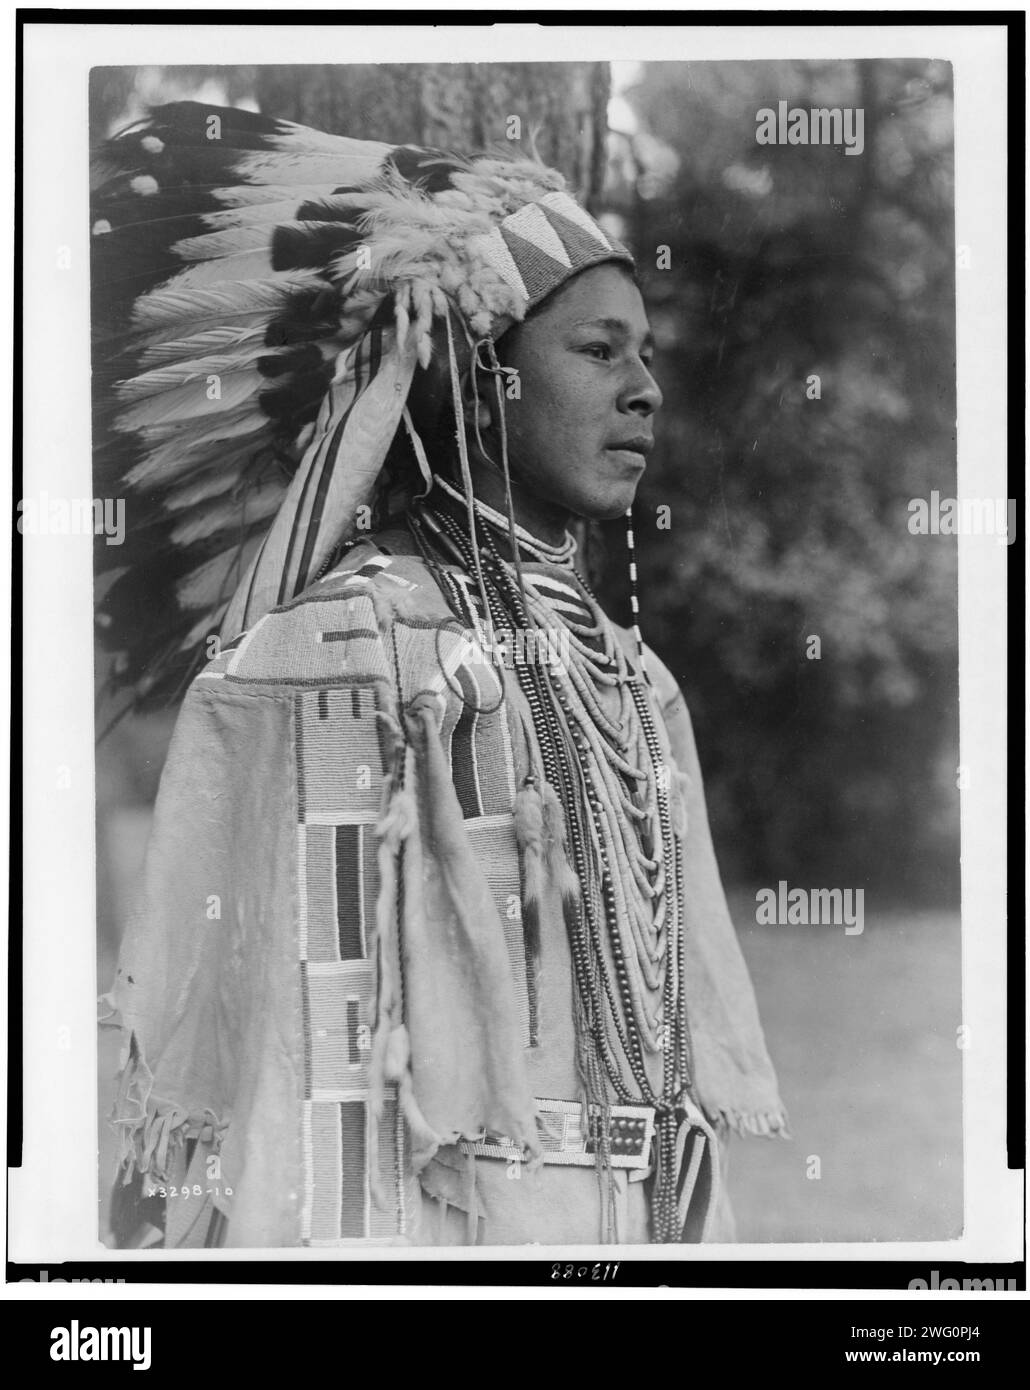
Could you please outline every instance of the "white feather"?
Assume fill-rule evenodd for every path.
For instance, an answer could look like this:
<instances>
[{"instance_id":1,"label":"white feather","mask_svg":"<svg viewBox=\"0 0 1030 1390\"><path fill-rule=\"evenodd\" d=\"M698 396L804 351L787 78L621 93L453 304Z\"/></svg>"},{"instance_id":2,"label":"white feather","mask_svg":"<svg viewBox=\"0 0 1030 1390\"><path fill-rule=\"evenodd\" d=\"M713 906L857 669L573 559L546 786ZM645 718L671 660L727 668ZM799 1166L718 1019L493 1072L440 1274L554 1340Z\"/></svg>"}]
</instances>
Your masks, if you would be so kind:
<instances>
[{"instance_id":1,"label":"white feather","mask_svg":"<svg viewBox=\"0 0 1030 1390\"><path fill-rule=\"evenodd\" d=\"M236 584L241 580L261 542L262 537L254 537L241 547L235 545L200 565L181 580L176 588L180 606L184 609L210 609L215 603L227 602ZM217 624L204 630L217 631Z\"/></svg>"},{"instance_id":2,"label":"white feather","mask_svg":"<svg viewBox=\"0 0 1030 1390\"><path fill-rule=\"evenodd\" d=\"M145 455L125 475L125 483L142 491L167 487L181 478L197 479L226 473L236 478L243 467L265 468L273 461L266 441L246 436L234 442L218 440L213 442L205 438L184 441L178 433L169 440L157 443L148 448Z\"/></svg>"},{"instance_id":3,"label":"white feather","mask_svg":"<svg viewBox=\"0 0 1030 1390\"><path fill-rule=\"evenodd\" d=\"M149 395L129 406L118 415L114 423L119 432L146 432L156 428L179 424L189 420L238 411L243 405L258 409L258 393L267 386L267 381L255 368L246 368L240 371L221 375L213 373L190 380L159 393Z\"/></svg>"},{"instance_id":4,"label":"white feather","mask_svg":"<svg viewBox=\"0 0 1030 1390\"><path fill-rule=\"evenodd\" d=\"M242 182L269 183L290 186L333 180L334 186L363 184L371 181L378 173L382 164L382 157L362 154L337 154L328 150L278 152L270 151L243 152L236 163L235 171Z\"/></svg>"},{"instance_id":5,"label":"white feather","mask_svg":"<svg viewBox=\"0 0 1030 1390\"><path fill-rule=\"evenodd\" d=\"M250 249L208 260L201 260L167 280L161 289L171 293L225 283L257 280L272 273L270 240L266 231L261 249L256 250Z\"/></svg>"},{"instance_id":6,"label":"white feather","mask_svg":"<svg viewBox=\"0 0 1030 1390\"><path fill-rule=\"evenodd\" d=\"M202 287L191 290L188 286L167 286L150 292L137 300L133 313L134 323L141 329L156 328L163 324L171 325L180 320L193 324L223 316L231 322L238 317L261 312L277 312L290 295L299 291L325 288L325 282L315 272L293 271L281 273L273 273L262 279L231 281L217 287Z\"/></svg>"},{"instance_id":7,"label":"white feather","mask_svg":"<svg viewBox=\"0 0 1030 1390\"><path fill-rule=\"evenodd\" d=\"M170 420L140 427L140 432L149 443L156 444L177 438L183 448L195 447L205 442L243 439L252 437L267 429L269 420L255 400L233 411L211 413L188 420Z\"/></svg>"},{"instance_id":8,"label":"white feather","mask_svg":"<svg viewBox=\"0 0 1030 1390\"><path fill-rule=\"evenodd\" d=\"M218 457L211 459L205 472L179 483L174 490L162 499L162 507L170 514L183 512L224 495L239 486L245 473L261 474L272 461L270 454L251 444L249 451L239 456L234 467L225 462L220 450ZM273 476L270 481L267 476L260 486L275 486L285 492L286 483Z\"/></svg>"},{"instance_id":9,"label":"white feather","mask_svg":"<svg viewBox=\"0 0 1030 1390\"><path fill-rule=\"evenodd\" d=\"M171 537L176 545L186 546L210 537L224 530L232 529L238 533L241 523L250 524L266 519L275 513L282 500L284 489L277 487L247 490L246 498L233 498L219 505L205 507L194 516L183 521L172 530Z\"/></svg>"},{"instance_id":10,"label":"white feather","mask_svg":"<svg viewBox=\"0 0 1030 1390\"><path fill-rule=\"evenodd\" d=\"M233 350L244 351L248 345L256 343L263 344L268 320L267 315L262 315L260 323L237 327L213 328L184 337L151 342L144 347L140 355L140 363L148 367L166 363L185 362L198 359L210 354L222 353Z\"/></svg>"},{"instance_id":11,"label":"white feather","mask_svg":"<svg viewBox=\"0 0 1030 1390\"><path fill-rule=\"evenodd\" d=\"M265 225L294 220L301 203L315 200L291 195L288 200L263 202L259 204L227 208L221 211L205 213L200 220L206 229L212 233L236 227ZM321 192L316 199L321 204Z\"/></svg>"},{"instance_id":12,"label":"white feather","mask_svg":"<svg viewBox=\"0 0 1030 1390\"><path fill-rule=\"evenodd\" d=\"M334 188L338 186L335 180L325 182L288 186L276 184L243 185L210 189L210 197L228 209L241 209L276 203L292 204L295 208L299 202L314 200L332 194ZM213 213L206 216L216 217L221 214Z\"/></svg>"},{"instance_id":13,"label":"white feather","mask_svg":"<svg viewBox=\"0 0 1030 1390\"><path fill-rule=\"evenodd\" d=\"M182 239L171 245L170 252L184 261L203 261L219 257L233 256L243 252L269 248L271 229L269 223L263 221L232 227L228 227L197 236Z\"/></svg>"},{"instance_id":14,"label":"white feather","mask_svg":"<svg viewBox=\"0 0 1030 1390\"><path fill-rule=\"evenodd\" d=\"M216 354L205 357L196 357L160 366L119 383L116 388L118 398L128 403L199 380L207 384L208 377L213 376L223 379L234 373L249 369L258 361L281 354L282 350L269 348L259 341L254 341L234 355Z\"/></svg>"},{"instance_id":15,"label":"white feather","mask_svg":"<svg viewBox=\"0 0 1030 1390\"><path fill-rule=\"evenodd\" d=\"M347 159L361 158L379 167L397 146L384 143L331 134L282 120L279 124L279 132L269 138L269 144L283 152L322 152L335 157Z\"/></svg>"}]
</instances>

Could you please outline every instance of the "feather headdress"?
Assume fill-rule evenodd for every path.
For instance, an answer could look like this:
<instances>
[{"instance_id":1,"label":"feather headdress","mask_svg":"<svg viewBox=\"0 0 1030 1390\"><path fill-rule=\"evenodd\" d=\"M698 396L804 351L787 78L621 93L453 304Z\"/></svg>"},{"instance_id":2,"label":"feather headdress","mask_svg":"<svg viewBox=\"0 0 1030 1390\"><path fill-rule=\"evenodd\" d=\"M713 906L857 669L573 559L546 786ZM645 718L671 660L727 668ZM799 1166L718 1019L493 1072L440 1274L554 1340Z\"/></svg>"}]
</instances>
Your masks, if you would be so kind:
<instances>
[{"instance_id":1,"label":"feather headdress","mask_svg":"<svg viewBox=\"0 0 1030 1390\"><path fill-rule=\"evenodd\" d=\"M418 367L429 366L435 324L455 321L470 344L498 336L571 276L596 262L632 259L567 193L561 174L531 161L481 158L333 136L249 112L183 101L154 109L148 119L104 144L94 158L92 208L94 359L94 439L98 496L126 498L126 539L122 547L100 547L102 566L115 571L100 607L101 633L120 657L114 679L142 705L175 697L218 638L226 642L309 585L337 548L354 534L360 507L370 504Z\"/></svg>"}]
</instances>

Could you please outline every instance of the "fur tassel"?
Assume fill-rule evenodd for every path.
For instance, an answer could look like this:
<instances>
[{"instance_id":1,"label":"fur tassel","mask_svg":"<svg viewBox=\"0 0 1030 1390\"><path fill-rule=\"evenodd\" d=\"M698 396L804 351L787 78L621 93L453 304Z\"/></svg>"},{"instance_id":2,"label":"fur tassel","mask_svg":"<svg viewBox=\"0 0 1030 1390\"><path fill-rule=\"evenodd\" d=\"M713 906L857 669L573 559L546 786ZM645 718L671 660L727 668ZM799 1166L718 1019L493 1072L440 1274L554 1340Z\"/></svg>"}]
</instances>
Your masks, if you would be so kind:
<instances>
[{"instance_id":1,"label":"fur tassel","mask_svg":"<svg viewBox=\"0 0 1030 1390\"><path fill-rule=\"evenodd\" d=\"M384 1076L387 1081L399 1082L404 1076L410 1063L410 1039L406 1028L402 1023L392 1029L387 1039L384 1061Z\"/></svg>"},{"instance_id":2,"label":"fur tassel","mask_svg":"<svg viewBox=\"0 0 1030 1390\"><path fill-rule=\"evenodd\" d=\"M670 790L670 809L672 814L674 831L681 840L686 840L689 826L687 804L690 780L686 774L673 767Z\"/></svg>"},{"instance_id":3,"label":"fur tassel","mask_svg":"<svg viewBox=\"0 0 1030 1390\"><path fill-rule=\"evenodd\" d=\"M376 910L380 980L379 995L379 1016L374 1034L370 1064L369 1090L372 1116L368 1134L370 1191L377 1208L387 1212L393 1208L382 1186L378 1154L378 1128L383 1116L387 1084L396 1085L399 1105L407 1125L413 1167L417 1170L428 1162L443 1141L427 1123L416 1100L410 1068L410 1038L400 1015L401 1004L395 970L397 904L401 845L414 830L417 820L415 801L410 785L394 789L377 826L379 845L380 890Z\"/></svg>"},{"instance_id":4,"label":"fur tassel","mask_svg":"<svg viewBox=\"0 0 1030 1390\"><path fill-rule=\"evenodd\" d=\"M395 781L376 829L379 842L378 855L380 886L376 904L376 930L375 955L378 963L379 989L378 1015L372 1041L369 1070L369 1095L371 1122L368 1127L368 1167L372 1200L381 1211L391 1209L380 1179L378 1151L378 1130L384 1112L386 1086L406 1064L407 1055L404 1040L395 1037L402 1026L399 1017L400 1003L395 963L399 857L401 844L414 825L415 809L410 789L396 786Z\"/></svg>"},{"instance_id":5,"label":"fur tassel","mask_svg":"<svg viewBox=\"0 0 1030 1390\"><path fill-rule=\"evenodd\" d=\"M382 849L395 856L402 842L412 831L416 817L413 793L409 787L402 787L394 792L386 809L377 826L377 833L380 839Z\"/></svg>"},{"instance_id":6,"label":"fur tassel","mask_svg":"<svg viewBox=\"0 0 1030 1390\"><path fill-rule=\"evenodd\" d=\"M571 905L579 902L581 890L578 877L569 863L567 855L567 831L563 809L555 789L546 779L542 784L542 798L545 852L549 872L560 893L563 903Z\"/></svg>"},{"instance_id":7,"label":"fur tassel","mask_svg":"<svg viewBox=\"0 0 1030 1390\"><path fill-rule=\"evenodd\" d=\"M411 1055L409 1034L400 1016L400 998L392 971L392 953L397 944L392 938L396 923L399 852L402 842L414 831L417 819L415 800L409 785L394 791L384 815L379 822L381 875L389 875L382 880L388 892L380 894L381 917L378 922L381 939L380 961L382 974L380 996L381 1015L376 1032L373 1055L376 1067L373 1084L374 1108L378 1119L381 1115L385 1083L396 1084L399 1104L407 1125L413 1167L417 1170L425 1165L443 1142L426 1121L416 1100L410 1066ZM387 855L390 861L389 870L383 861ZM378 1165L372 1169L378 1175Z\"/></svg>"},{"instance_id":8,"label":"fur tassel","mask_svg":"<svg viewBox=\"0 0 1030 1390\"><path fill-rule=\"evenodd\" d=\"M380 1019L373 1035L369 1064L369 1085L368 1096L370 1113L366 1139L368 1154L367 1166L370 1195L374 1204L378 1210L385 1212L392 1208L383 1186L380 1172L378 1136L385 1106L385 1065L391 1030L389 1020L384 1017Z\"/></svg>"},{"instance_id":9,"label":"fur tassel","mask_svg":"<svg viewBox=\"0 0 1030 1390\"><path fill-rule=\"evenodd\" d=\"M544 808L535 778L531 776L526 778L516 797L514 809L515 831L522 862L523 882L522 923L525 942L534 960L539 960L540 948L540 911L544 885Z\"/></svg>"},{"instance_id":10,"label":"fur tassel","mask_svg":"<svg viewBox=\"0 0 1030 1390\"><path fill-rule=\"evenodd\" d=\"M416 1101L410 1067L410 1041L407 1029L403 1023L392 1023L384 1017L378 1026L373 1043L370 1086L371 1120L368 1133L370 1194L377 1208L386 1213L393 1212L393 1203L384 1190L379 1165L378 1129L383 1117L386 1083L393 1083L397 1088L398 1103L406 1123L413 1168L417 1171L427 1163L444 1141L429 1125Z\"/></svg>"},{"instance_id":11,"label":"fur tassel","mask_svg":"<svg viewBox=\"0 0 1030 1390\"><path fill-rule=\"evenodd\" d=\"M410 1043L406 1027L401 1025L393 1030L388 1046L388 1061L392 1059L399 1064L396 1079L399 1103L407 1125L411 1152L412 1166L417 1171L426 1165L443 1143L442 1139L427 1122L416 1100L410 1066Z\"/></svg>"}]
</instances>

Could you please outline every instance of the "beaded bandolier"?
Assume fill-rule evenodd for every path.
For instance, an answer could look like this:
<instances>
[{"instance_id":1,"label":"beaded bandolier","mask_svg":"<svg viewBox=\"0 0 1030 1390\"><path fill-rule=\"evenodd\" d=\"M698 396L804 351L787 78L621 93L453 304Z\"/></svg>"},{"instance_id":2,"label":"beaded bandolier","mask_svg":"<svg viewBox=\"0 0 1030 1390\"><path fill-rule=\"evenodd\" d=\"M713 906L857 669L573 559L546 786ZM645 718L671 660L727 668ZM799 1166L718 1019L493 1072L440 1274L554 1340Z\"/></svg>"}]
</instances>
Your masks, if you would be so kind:
<instances>
[{"instance_id":1,"label":"beaded bandolier","mask_svg":"<svg viewBox=\"0 0 1030 1390\"><path fill-rule=\"evenodd\" d=\"M607 1238L614 1239L610 1157L612 1104L653 1107L657 1124L652 1210L655 1241L674 1242L682 1238L677 1213L677 1138L691 1075L689 1027L681 1004L683 875L681 847L670 799L670 769L664 764L653 719L645 670L630 663L590 588L573 568L574 542L548 548L518 529L521 576L500 554L495 536L509 533L504 517L480 503L475 508L486 612L476 587L461 583L443 564L456 562L467 575L475 571L476 557L456 490L437 477L432 502L421 502L408 513L408 526L460 619L478 632L489 650L500 633L545 633L548 641L529 646L531 659L513 662L519 684L532 712L542 767L526 776L527 791L553 807L555 793L563 824L555 833L566 844L578 890L564 894L564 913L574 968L578 1067L608 1223ZM607 713L598 697L606 689L618 698L617 716ZM538 659L541 653L557 651L568 660ZM547 568L560 570L560 583L546 578ZM527 570L524 562L536 562L543 575ZM660 1080L654 1076L656 1056L661 1058Z\"/></svg>"}]
</instances>

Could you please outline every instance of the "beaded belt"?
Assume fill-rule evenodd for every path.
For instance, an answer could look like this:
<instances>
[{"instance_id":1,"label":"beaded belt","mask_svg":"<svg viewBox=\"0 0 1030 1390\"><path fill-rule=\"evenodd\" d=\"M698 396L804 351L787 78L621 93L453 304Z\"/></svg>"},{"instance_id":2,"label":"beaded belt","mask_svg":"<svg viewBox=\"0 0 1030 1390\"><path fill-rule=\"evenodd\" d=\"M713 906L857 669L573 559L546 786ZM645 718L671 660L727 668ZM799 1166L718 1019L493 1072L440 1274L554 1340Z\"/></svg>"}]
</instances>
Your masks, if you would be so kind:
<instances>
[{"instance_id":1,"label":"beaded belt","mask_svg":"<svg viewBox=\"0 0 1030 1390\"><path fill-rule=\"evenodd\" d=\"M537 1099L537 1110L544 1123L540 1136L544 1163L594 1167L596 1146L592 1137L583 1130L581 1106L579 1102L548 1099ZM609 1141L610 1167L645 1170L651 1167L651 1143L655 1126L655 1110L645 1106L619 1105L610 1108ZM508 1137L492 1136L485 1141L461 1141L459 1148L477 1156L503 1159L509 1162L523 1160L522 1150Z\"/></svg>"},{"instance_id":2,"label":"beaded belt","mask_svg":"<svg viewBox=\"0 0 1030 1390\"><path fill-rule=\"evenodd\" d=\"M707 1239L716 1212L721 1184L720 1157L715 1134L695 1104L685 1095L677 1106L680 1121L676 1140L676 1207L683 1241L695 1242ZM537 1111L544 1123L540 1135L544 1164L594 1167L596 1146L593 1138L583 1132L580 1102L537 1098ZM611 1106L609 1130L609 1166L630 1170L631 1183L647 1177L652 1170L652 1141L655 1131L655 1110L649 1106ZM523 1151L507 1137L493 1136L484 1141L459 1141L460 1150L478 1157L502 1159L510 1163L524 1161Z\"/></svg>"}]
</instances>

